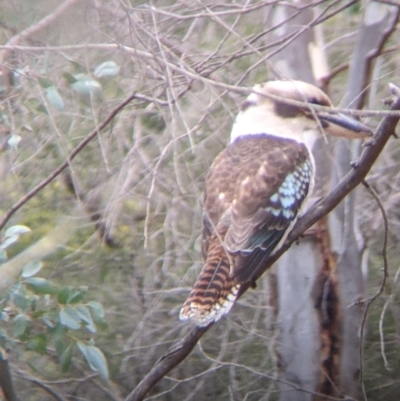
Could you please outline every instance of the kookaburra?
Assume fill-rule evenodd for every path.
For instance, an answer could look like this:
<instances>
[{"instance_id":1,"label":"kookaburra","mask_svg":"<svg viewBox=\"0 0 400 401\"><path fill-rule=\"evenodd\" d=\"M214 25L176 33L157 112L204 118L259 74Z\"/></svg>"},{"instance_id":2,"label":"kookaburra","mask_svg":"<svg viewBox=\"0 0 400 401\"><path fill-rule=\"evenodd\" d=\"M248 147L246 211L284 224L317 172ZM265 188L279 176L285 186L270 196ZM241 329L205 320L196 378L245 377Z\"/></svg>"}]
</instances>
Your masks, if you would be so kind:
<instances>
[{"instance_id":1,"label":"kookaburra","mask_svg":"<svg viewBox=\"0 0 400 401\"><path fill-rule=\"evenodd\" d=\"M301 207L312 190L314 178L314 163L311 150L318 136L328 134L351 138L370 136L370 129L354 119L341 114L331 114L313 109L313 105L332 107L332 103L326 94L316 87L305 82L289 80L278 80L256 85L242 106L233 126L230 143L215 159L208 173L205 184L202 244L204 266L180 312L180 320L192 319L198 326L205 326L229 312L237 297L240 286L245 283L254 281L254 272L265 263L266 259L286 237L297 217ZM302 106L285 103L285 99L305 102Z\"/></svg>"}]
</instances>

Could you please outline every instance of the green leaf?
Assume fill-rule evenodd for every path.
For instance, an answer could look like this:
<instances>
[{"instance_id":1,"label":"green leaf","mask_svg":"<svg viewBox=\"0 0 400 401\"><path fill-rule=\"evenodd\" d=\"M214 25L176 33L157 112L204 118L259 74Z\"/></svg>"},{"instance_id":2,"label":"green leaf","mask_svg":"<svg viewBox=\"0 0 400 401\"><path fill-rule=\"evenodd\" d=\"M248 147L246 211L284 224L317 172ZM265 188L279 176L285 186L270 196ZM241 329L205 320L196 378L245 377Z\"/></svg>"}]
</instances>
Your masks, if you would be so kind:
<instances>
[{"instance_id":1,"label":"green leaf","mask_svg":"<svg viewBox=\"0 0 400 401\"><path fill-rule=\"evenodd\" d=\"M88 101L93 97L100 97L102 93L102 87L99 82L84 74L75 75L76 82L72 83L71 87L83 100Z\"/></svg>"},{"instance_id":2,"label":"green leaf","mask_svg":"<svg viewBox=\"0 0 400 401\"><path fill-rule=\"evenodd\" d=\"M77 330L80 329L81 325L81 319L79 313L74 308L68 307L64 307L66 308L61 309L59 313L59 316L61 324L73 330Z\"/></svg>"},{"instance_id":3,"label":"green leaf","mask_svg":"<svg viewBox=\"0 0 400 401\"><path fill-rule=\"evenodd\" d=\"M352 15L356 15L360 13L361 8L360 4L354 3L356 4L351 5L347 10L348 14Z\"/></svg>"},{"instance_id":4,"label":"green leaf","mask_svg":"<svg viewBox=\"0 0 400 401\"><path fill-rule=\"evenodd\" d=\"M13 334L15 337L19 337L23 335L25 332L27 328L30 321L30 317L25 314L18 314L18 315L14 317L12 321L13 325Z\"/></svg>"},{"instance_id":5,"label":"green leaf","mask_svg":"<svg viewBox=\"0 0 400 401\"><path fill-rule=\"evenodd\" d=\"M91 309L92 311L92 315L93 315L100 319L103 319L105 315L104 312L102 305L98 302L94 301L92 301L87 304Z\"/></svg>"},{"instance_id":6,"label":"green leaf","mask_svg":"<svg viewBox=\"0 0 400 401\"><path fill-rule=\"evenodd\" d=\"M87 345L83 343L78 341L77 344L78 348L81 352L90 365L89 360L88 362L87 351L87 347L88 347Z\"/></svg>"},{"instance_id":7,"label":"green leaf","mask_svg":"<svg viewBox=\"0 0 400 401\"><path fill-rule=\"evenodd\" d=\"M105 357L101 350L98 348L94 346L88 346L88 350L87 352L89 359L91 365L95 367L95 370L99 372L100 376L105 380L109 380L109 375L107 362Z\"/></svg>"},{"instance_id":8,"label":"green leaf","mask_svg":"<svg viewBox=\"0 0 400 401\"><path fill-rule=\"evenodd\" d=\"M80 289L73 289L70 293L68 299L68 304L75 304L81 302L84 297L85 296L88 289L88 287L86 286L82 286L78 288Z\"/></svg>"},{"instance_id":9,"label":"green leaf","mask_svg":"<svg viewBox=\"0 0 400 401\"><path fill-rule=\"evenodd\" d=\"M19 239L19 235L14 235L7 238L6 239L1 245L1 248L4 249L5 249L14 243Z\"/></svg>"},{"instance_id":10,"label":"green leaf","mask_svg":"<svg viewBox=\"0 0 400 401\"><path fill-rule=\"evenodd\" d=\"M61 367L62 372L67 372L70 366L72 358L73 345L72 343L68 345L61 354L59 360Z\"/></svg>"},{"instance_id":11,"label":"green leaf","mask_svg":"<svg viewBox=\"0 0 400 401\"><path fill-rule=\"evenodd\" d=\"M0 320L8 322L7 321L9 320L9 316L7 312L3 311L0 311Z\"/></svg>"},{"instance_id":12,"label":"green leaf","mask_svg":"<svg viewBox=\"0 0 400 401\"><path fill-rule=\"evenodd\" d=\"M60 111L64 110L64 103L58 91L54 86L49 86L51 87L46 88L46 97L49 103L54 107Z\"/></svg>"},{"instance_id":13,"label":"green leaf","mask_svg":"<svg viewBox=\"0 0 400 401\"><path fill-rule=\"evenodd\" d=\"M40 271L42 267L42 263L39 261L35 261L31 262L28 262L23 268L21 275L23 278L27 278L32 276L39 272Z\"/></svg>"},{"instance_id":14,"label":"green leaf","mask_svg":"<svg viewBox=\"0 0 400 401\"><path fill-rule=\"evenodd\" d=\"M68 304L75 304L81 302L85 295L87 291L88 287L86 286L82 286L78 289L72 288L70 286L66 286L59 292L58 297L58 302L65 305Z\"/></svg>"},{"instance_id":15,"label":"green leaf","mask_svg":"<svg viewBox=\"0 0 400 401\"><path fill-rule=\"evenodd\" d=\"M37 111L42 112L40 113L48 114L47 110L43 104L41 102L37 108Z\"/></svg>"},{"instance_id":16,"label":"green leaf","mask_svg":"<svg viewBox=\"0 0 400 401\"><path fill-rule=\"evenodd\" d=\"M52 86L53 86L53 85L52 81L51 81L46 78L40 77L39 75L38 80L38 81L40 85L41 86L46 89Z\"/></svg>"},{"instance_id":17,"label":"green leaf","mask_svg":"<svg viewBox=\"0 0 400 401\"><path fill-rule=\"evenodd\" d=\"M9 337L8 336L6 330L5 330L2 328L0 328L0 340L8 340Z\"/></svg>"},{"instance_id":18,"label":"green leaf","mask_svg":"<svg viewBox=\"0 0 400 401\"><path fill-rule=\"evenodd\" d=\"M31 113L36 115L38 113L36 112L41 112L47 114L47 111L43 104L37 99L35 98L28 98L24 103L24 104Z\"/></svg>"},{"instance_id":19,"label":"green leaf","mask_svg":"<svg viewBox=\"0 0 400 401\"><path fill-rule=\"evenodd\" d=\"M78 79L74 77L74 76L67 72L65 72L64 71L63 76L67 81L68 84L71 85L75 83L76 82L78 82Z\"/></svg>"},{"instance_id":20,"label":"green leaf","mask_svg":"<svg viewBox=\"0 0 400 401\"><path fill-rule=\"evenodd\" d=\"M71 289L69 286L64 286L58 294L58 302L63 305L66 305L68 302L68 300Z\"/></svg>"},{"instance_id":21,"label":"green leaf","mask_svg":"<svg viewBox=\"0 0 400 401\"><path fill-rule=\"evenodd\" d=\"M8 146L13 149L19 148L18 147L18 146L22 139L22 137L18 135L14 134L10 136L10 137L7 141Z\"/></svg>"},{"instance_id":22,"label":"green leaf","mask_svg":"<svg viewBox=\"0 0 400 401\"><path fill-rule=\"evenodd\" d=\"M29 350L35 351L41 354L42 354L46 353L47 347L47 339L45 335L43 334L39 334L35 336L31 338L30 338L26 344L26 348Z\"/></svg>"},{"instance_id":23,"label":"green leaf","mask_svg":"<svg viewBox=\"0 0 400 401\"><path fill-rule=\"evenodd\" d=\"M94 333L96 332L96 328L91 315L88 308L84 305L80 305L76 307L76 309L81 319L84 323L86 328L91 332Z\"/></svg>"},{"instance_id":24,"label":"green leaf","mask_svg":"<svg viewBox=\"0 0 400 401\"><path fill-rule=\"evenodd\" d=\"M106 61L95 68L94 72L94 76L97 78L105 78L114 77L118 75L120 71L120 68L118 64L113 61Z\"/></svg>"},{"instance_id":25,"label":"green leaf","mask_svg":"<svg viewBox=\"0 0 400 401\"><path fill-rule=\"evenodd\" d=\"M77 345L79 349L85 358L90 368L94 371L98 372L104 380L109 380L109 375L108 368L106 359L104 355L100 349L94 346L90 345L86 345L82 342L78 342Z\"/></svg>"},{"instance_id":26,"label":"green leaf","mask_svg":"<svg viewBox=\"0 0 400 401\"><path fill-rule=\"evenodd\" d=\"M57 289L53 287L49 281L43 278L33 277L29 278L27 278L24 282L30 290L37 294L43 295L44 294L55 294L59 291Z\"/></svg>"},{"instance_id":27,"label":"green leaf","mask_svg":"<svg viewBox=\"0 0 400 401\"><path fill-rule=\"evenodd\" d=\"M27 292L26 287L19 282L18 282L12 286L10 290L10 301L18 308L22 310L28 310L30 303L28 299L28 295Z\"/></svg>"},{"instance_id":28,"label":"green leaf","mask_svg":"<svg viewBox=\"0 0 400 401\"><path fill-rule=\"evenodd\" d=\"M64 337L63 333L58 333L56 336L53 332L52 335L55 339L54 340L54 344L57 357L59 361L61 360L62 356L65 351L67 347L67 345L64 341L65 339L65 335Z\"/></svg>"},{"instance_id":29,"label":"green leaf","mask_svg":"<svg viewBox=\"0 0 400 401\"><path fill-rule=\"evenodd\" d=\"M50 329L55 327L55 323L53 319L53 318L48 315L43 315L42 318L42 320L47 327L50 328Z\"/></svg>"},{"instance_id":30,"label":"green leaf","mask_svg":"<svg viewBox=\"0 0 400 401\"><path fill-rule=\"evenodd\" d=\"M5 231L4 236L6 238L16 235L19 235L31 232L31 230L29 227L22 225L15 225L10 227Z\"/></svg>"}]
</instances>

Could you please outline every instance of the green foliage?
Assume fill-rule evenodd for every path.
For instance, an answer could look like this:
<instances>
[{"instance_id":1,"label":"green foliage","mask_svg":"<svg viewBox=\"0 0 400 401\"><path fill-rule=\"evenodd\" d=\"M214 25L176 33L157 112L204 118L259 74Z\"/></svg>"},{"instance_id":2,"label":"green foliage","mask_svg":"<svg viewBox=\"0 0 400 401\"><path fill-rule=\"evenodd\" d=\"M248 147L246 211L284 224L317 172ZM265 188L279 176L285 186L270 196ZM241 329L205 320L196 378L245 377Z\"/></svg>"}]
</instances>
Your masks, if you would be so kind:
<instances>
[{"instance_id":1,"label":"green foliage","mask_svg":"<svg viewBox=\"0 0 400 401\"><path fill-rule=\"evenodd\" d=\"M0 345L5 348L21 344L26 350L33 351L41 355L48 355L52 344L56 350L61 371L67 372L72 364L74 349L79 350L90 368L98 373L104 380L109 378L107 362L101 350L94 345L92 335L97 332L97 327L108 327L104 321L104 312L101 303L92 301L84 302L84 298L88 291L88 287L58 286L48 279L34 276L44 268L41 261L30 261L23 267L20 277L0 299L0 322L1 328ZM3 251L4 262L8 259L4 249L19 240L20 235L30 232L29 227L18 225L6 230L0 247Z\"/></svg>"},{"instance_id":2,"label":"green foliage","mask_svg":"<svg viewBox=\"0 0 400 401\"><path fill-rule=\"evenodd\" d=\"M10 136L10 137L7 141L8 146L12 149L17 149L18 147L18 145L21 141L22 140L21 136L14 134Z\"/></svg>"},{"instance_id":3,"label":"green foliage","mask_svg":"<svg viewBox=\"0 0 400 401\"><path fill-rule=\"evenodd\" d=\"M79 349L85 357L87 362L92 370L97 371L103 379L107 380L109 377L106 359L100 349L92 345L87 345L81 342L78 342L77 345Z\"/></svg>"},{"instance_id":4,"label":"green foliage","mask_svg":"<svg viewBox=\"0 0 400 401\"><path fill-rule=\"evenodd\" d=\"M16 225L11 227L10 227L6 230L4 234L4 238L0 245L0 248L4 250L5 249L18 240L21 234L25 234L31 231L28 227L21 225Z\"/></svg>"},{"instance_id":5,"label":"green foliage","mask_svg":"<svg viewBox=\"0 0 400 401\"><path fill-rule=\"evenodd\" d=\"M32 276L39 272L43 266L41 262L39 261L34 261L32 262L28 262L23 268L21 275L22 278L27 278Z\"/></svg>"},{"instance_id":6,"label":"green foliage","mask_svg":"<svg viewBox=\"0 0 400 401\"><path fill-rule=\"evenodd\" d=\"M115 61L107 61L97 66L94 71L94 76L99 79L104 78L117 77L120 71L120 68Z\"/></svg>"}]
</instances>

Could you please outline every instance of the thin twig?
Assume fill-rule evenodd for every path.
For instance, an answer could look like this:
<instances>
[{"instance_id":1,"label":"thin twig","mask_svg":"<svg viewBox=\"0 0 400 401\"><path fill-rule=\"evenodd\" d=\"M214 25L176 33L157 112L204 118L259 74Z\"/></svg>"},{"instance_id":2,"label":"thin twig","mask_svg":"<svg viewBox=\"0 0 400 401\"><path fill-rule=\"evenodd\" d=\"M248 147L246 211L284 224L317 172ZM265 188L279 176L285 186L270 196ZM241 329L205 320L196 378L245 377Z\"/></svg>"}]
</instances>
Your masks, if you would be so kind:
<instances>
[{"instance_id":1,"label":"thin twig","mask_svg":"<svg viewBox=\"0 0 400 401\"><path fill-rule=\"evenodd\" d=\"M387 253L388 231L388 220L385 209L380 200L378 195L374 189L364 180L361 182L364 186L373 197L377 203L383 218L384 226L384 237L382 249L383 267L383 278L379 289L376 294L375 294L370 298L358 301L354 304L349 306L357 305L366 302L371 303L383 293L388 275L388 264Z\"/></svg>"},{"instance_id":2,"label":"thin twig","mask_svg":"<svg viewBox=\"0 0 400 401\"><path fill-rule=\"evenodd\" d=\"M388 275L387 245L388 239L388 221L386 213L377 193L364 179L362 183L375 200L381 212L384 224L384 238L382 250L383 265L383 276L380 288L371 298L359 301L355 303L357 305L362 303L366 303L366 306L362 321L360 332L360 338L363 338L364 330L367 317L369 309L373 302L383 293ZM367 401L367 398L364 380L363 371L363 345L361 340L360 345L360 380L363 392L364 400Z\"/></svg>"},{"instance_id":3,"label":"thin twig","mask_svg":"<svg viewBox=\"0 0 400 401\"><path fill-rule=\"evenodd\" d=\"M380 341L381 355L384 362L384 365L387 370L390 370L388 361L386 357L385 349L384 330L383 326L384 318L387 308L389 304L392 299L391 295L386 301L382 309L382 310L379 321L379 327Z\"/></svg>"}]
</instances>

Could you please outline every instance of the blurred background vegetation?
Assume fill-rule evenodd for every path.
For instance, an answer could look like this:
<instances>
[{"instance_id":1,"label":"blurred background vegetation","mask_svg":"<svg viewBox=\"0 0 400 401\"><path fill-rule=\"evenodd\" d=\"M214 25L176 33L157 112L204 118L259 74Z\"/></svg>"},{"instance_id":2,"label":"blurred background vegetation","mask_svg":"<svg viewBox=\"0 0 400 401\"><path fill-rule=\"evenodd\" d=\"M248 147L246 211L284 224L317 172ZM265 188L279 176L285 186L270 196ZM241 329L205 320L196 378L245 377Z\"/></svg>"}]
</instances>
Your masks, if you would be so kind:
<instances>
[{"instance_id":1,"label":"blurred background vegetation","mask_svg":"<svg viewBox=\"0 0 400 401\"><path fill-rule=\"evenodd\" d=\"M0 0L0 99L0 217L67 160L69 166L11 215L2 230L2 261L0 343L4 360L10 363L15 390L20 400L123 400L174 340L186 334L189 325L178 321L178 312L201 267L200 246L201 220L201 195L205 174L213 159L226 145L234 116L245 95L226 90L217 83L249 87L284 73L270 60L274 53L294 39L296 32L277 42L271 38L283 26L270 20L278 2L298 10L308 7L313 10L331 72L337 72L322 82L336 105L340 105L356 34L364 16L366 1L273 2L269 1L214 2L210 1L107 1ZM230 315L209 331L190 356L152 389L150 400L279 400L275 379L278 373L276 315L274 293L267 275L254 291L250 291L240 300ZM393 140L368 178L379 193L390 220L389 243L390 278L384 294L370 308L364 340L364 382L369 400L399 400L399 356L400 316L398 274L400 228L398 142ZM370 295L375 293L381 284L383 221L374 201L363 193L358 212L363 236L368 240L369 255L365 278ZM383 109L382 99L388 96L386 83L399 81L398 27L376 59L369 86L368 108ZM69 154L91 132L96 129L119 103L134 93L132 101L70 161ZM376 127L379 119L363 120Z\"/></svg>"}]
</instances>

